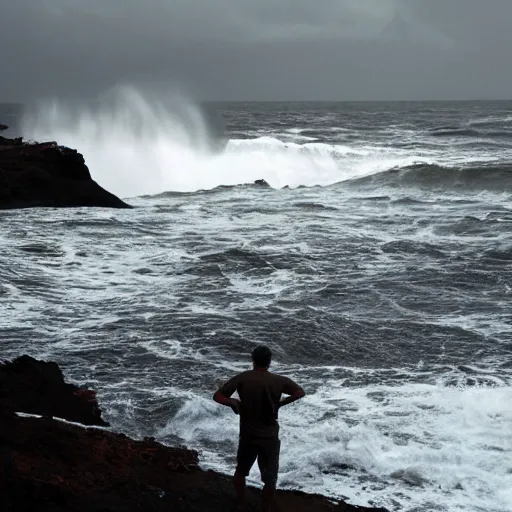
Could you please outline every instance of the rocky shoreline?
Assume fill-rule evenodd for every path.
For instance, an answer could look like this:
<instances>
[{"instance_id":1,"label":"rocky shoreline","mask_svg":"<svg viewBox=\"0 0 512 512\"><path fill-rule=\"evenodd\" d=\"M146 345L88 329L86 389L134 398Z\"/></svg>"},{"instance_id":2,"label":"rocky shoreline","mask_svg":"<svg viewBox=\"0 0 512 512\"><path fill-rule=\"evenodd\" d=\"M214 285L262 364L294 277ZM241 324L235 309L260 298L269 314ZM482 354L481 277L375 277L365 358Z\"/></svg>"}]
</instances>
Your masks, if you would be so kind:
<instances>
[{"instance_id":1,"label":"rocky shoreline","mask_svg":"<svg viewBox=\"0 0 512 512\"><path fill-rule=\"evenodd\" d=\"M75 150L61 146L54 142L35 143L27 142L20 138L11 139L0 136L0 209L11 209L37 207L96 207L131 208L128 204L104 189L92 179L83 156ZM0 125L0 131L7 128L6 125Z\"/></svg>"},{"instance_id":2,"label":"rocky shoreline","mask_svg":"<svg viewBox=\"0 0 512 512\"><path fill-rule=\"evenodd\" d=\"M227 512L233 509L234 497L230 477L200 468L198 452L182 447L170 447L162 445L151 438L136 440L112 431L103 419L94 391L66 383L58 364L35 360L27 355L0 365L0 510L5 511L32 510L55 512L130 512L140 511ZM291 491L278 491L274 511L279 512L329 512L386 512L385 509L359 507L331 500L323 496ZM260 490L251 488L248 492L248 511L258 511Z\"/></svg>"}]
</instances>

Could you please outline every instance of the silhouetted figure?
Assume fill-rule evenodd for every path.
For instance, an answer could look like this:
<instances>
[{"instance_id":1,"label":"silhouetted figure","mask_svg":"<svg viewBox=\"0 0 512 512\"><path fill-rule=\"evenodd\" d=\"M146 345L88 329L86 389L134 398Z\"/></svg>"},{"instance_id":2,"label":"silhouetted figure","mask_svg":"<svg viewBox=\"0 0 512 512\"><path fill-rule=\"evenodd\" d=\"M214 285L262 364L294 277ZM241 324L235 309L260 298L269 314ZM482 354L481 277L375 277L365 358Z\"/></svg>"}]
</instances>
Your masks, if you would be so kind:
<instances>
[{"instance_id":1,"label":"silhouetted figure","mask_svg":"<svg viewBox=\"0 0 512 512\"><path fill-rule=\"evenodd\" d=\"M289 378L277 375L268 371L272 355L271 350L265 346L257 346L252 353L253 369L236 375L220 388L213 397L216 402L231 407L235 413L240 415L240 424L239 445L237 455L237 465L234 477L234 482L239 510L244 510L246 479L253 464L257 460L264 486L262 497L262 512L270 512L277 482L279 463L280 443L279 436L278 411L280 407L291 403L305 396L305 392L299 385ZM231 397L237 390L240 400ZM290 395L282 400L282 394Z\"/></svg>"}]
</instances>

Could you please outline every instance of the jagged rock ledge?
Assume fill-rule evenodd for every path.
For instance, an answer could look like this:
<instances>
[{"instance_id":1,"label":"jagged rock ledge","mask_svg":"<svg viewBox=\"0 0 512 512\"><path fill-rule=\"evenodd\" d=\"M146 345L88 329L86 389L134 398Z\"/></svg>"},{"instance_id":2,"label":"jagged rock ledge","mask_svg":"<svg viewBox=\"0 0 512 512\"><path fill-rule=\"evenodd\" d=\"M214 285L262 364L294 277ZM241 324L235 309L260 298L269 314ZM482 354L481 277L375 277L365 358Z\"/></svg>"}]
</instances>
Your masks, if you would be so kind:
<instances>
[{"instance_id":1,"label":"jagged rock ledge","mask_svg":"<svg viewBox=\"0 0 512 512\"><path fill-rule=\"evenodd\" d=\"M26 355L13 361L0 365L0 511L36 510L43 512L133 512L138 511L227 512L233 509L234 497L230 478L212 471L203 471L199 466L198 452L182 447L167 447L150 438L138 441L110 431L102 418L94 392L66 383L58 366L54 363L38 361ZM343 502L336 503L322 496L290 491L278 491L274 511L279 512L386 512L386 510L352 506ZM248 511L258 511L259 495L258 489L248 489ZM16 414L20 412L41 415L38 417ZM69 421L56 420L55 416Z\"/></svg>"},{"instance_id":2,"label":"jagged rock ledge","mask_svg":"<svg viewBox=\"0 0 512 512\"><path fill-rule=\"evenodd\" d=\"M36 143L24 142L22 138L11 139L0 136L0 209L11 209L35 207L98 207L129 208L132 207L93 181L82 155L75 150L60 146L56 142ZM7 127L0 125L0 129Z\"/></svg>"}]
</instances>

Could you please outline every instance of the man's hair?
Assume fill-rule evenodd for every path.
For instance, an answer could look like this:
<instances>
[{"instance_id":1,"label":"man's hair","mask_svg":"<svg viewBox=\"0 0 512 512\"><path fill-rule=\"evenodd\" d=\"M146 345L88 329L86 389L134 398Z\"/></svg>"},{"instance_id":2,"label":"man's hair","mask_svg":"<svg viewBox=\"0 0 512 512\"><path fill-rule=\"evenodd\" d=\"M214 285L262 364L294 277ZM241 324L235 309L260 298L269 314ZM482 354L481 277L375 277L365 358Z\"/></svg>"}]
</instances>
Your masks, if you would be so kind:
<instances>
[{"instance_id":1,"label":"man's hair","mask_svg":"<svg viewBox=\"0 0 512 512\"><path fill-rule=\"evenodd\" d=\"M271 362L272 354L271 350L267 346L261 345L255 348L252 352L251 356L254 363L257 367L264 368L268 368Z\"/></svg>"}]
</instances>

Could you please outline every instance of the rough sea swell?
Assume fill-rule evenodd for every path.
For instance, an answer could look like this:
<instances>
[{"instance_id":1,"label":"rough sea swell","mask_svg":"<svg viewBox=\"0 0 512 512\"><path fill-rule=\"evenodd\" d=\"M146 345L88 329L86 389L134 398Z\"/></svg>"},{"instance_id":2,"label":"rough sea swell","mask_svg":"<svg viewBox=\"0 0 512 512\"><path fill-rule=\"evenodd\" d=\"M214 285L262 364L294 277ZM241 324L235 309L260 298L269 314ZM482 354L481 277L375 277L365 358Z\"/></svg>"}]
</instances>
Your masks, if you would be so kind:
<instances>
[{"instance_id":1,"label":"rough sea swell","mask_svg":"<svg viewBox=\"0 0 512 512\"><path fill-rule=\"evenodd\" d=\"M135 435L153 435L168 443L178 441L203 450L203 465L231 472L237 431L236 417L210 400L213 389L232 373L248 366L248 351L258 342L270 343L275 353L275 369L294 376L309 392L305 400L281 412L283 448L280 482L284 485L349 497L355 504L371 501L402 511L467 511L504 512L512 509L512 319L509 307L512 295L512 145L504 136L461 134L467 125L491 133L511 130L512 103L422 104L275 104L221 105L230 139L224 152L213 154L195 142L197 132L136 95L136 100L102 113L103 118L84 111L71 123L58 108L43 124L31 123L31 137L54 140L83 149L94 177L112 191L133 197L133 211L81 210L32 210L3 212L0 242L0 290L2 358L25 353L58 361L73 380L94 386L113 426ZM264 177L275 189L246 186L218 187L250 182ZM135 131L127 117L135 112L147 124ZM446 126L462 128L440 136Z\"/></svg>"}]
</instances>

